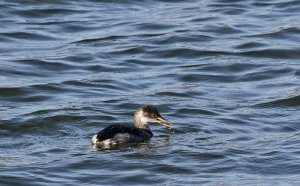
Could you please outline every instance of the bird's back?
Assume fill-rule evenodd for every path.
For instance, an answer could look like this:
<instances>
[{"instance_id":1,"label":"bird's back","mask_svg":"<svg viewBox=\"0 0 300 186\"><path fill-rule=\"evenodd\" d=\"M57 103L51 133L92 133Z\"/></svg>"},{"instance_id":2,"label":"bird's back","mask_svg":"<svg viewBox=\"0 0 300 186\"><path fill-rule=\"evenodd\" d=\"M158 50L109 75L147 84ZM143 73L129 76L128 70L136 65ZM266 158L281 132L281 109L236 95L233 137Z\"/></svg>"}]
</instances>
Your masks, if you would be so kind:
<instances>
[{"instance_id":1,"label":"bird's back","mask_svg":"<svg viewBox=\"0 0 300 186\"><path fill-rule=\"evenodd\" d=\"M95 135L93 139L93 143L98 146L104 146L117 144L130 143L139 143L144 141L147 140L153 136L152 132L144 129L140 129L133 126L115 125L110 125L102 130L96 135Z\"/></svg>"},{"instance_id":2,"label":"bird's back","mask_svg":"<svg viewBox=\"0 0 300 186\"><path fill-rule=\"evenodd\" d=\"M133 126L126 126L115 124L117 125L111 125L105 128L99 132L98 132L97 136L98 140L104 140L112 138L117 134L122 133L128 133L132 134L137 133L137 132Z\"/></svg>"}]
</instances>

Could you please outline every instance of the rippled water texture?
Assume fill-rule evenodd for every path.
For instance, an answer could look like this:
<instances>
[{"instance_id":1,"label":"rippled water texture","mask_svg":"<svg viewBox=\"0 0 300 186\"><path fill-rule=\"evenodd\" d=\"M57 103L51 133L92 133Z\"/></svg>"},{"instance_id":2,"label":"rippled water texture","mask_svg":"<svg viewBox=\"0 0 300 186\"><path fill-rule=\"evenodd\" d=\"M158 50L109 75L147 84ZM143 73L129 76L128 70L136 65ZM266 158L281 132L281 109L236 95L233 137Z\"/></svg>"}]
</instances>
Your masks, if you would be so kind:
<instances>
[{"instance_id":1,"label":"rippled water texture","mask_svg":"<svg viewBox=\"0 0 300 186\"><path fill-rule=\"evenodd\" d=\"M108 0L66 1L2 0L0 7L0 185L198 185L300 185L300 69L300 0L256 0L244 1L222 0L202 1ZM147 143L136 146L114 150L98 150L91 147L91 136L109 124L131 124L134 110L145 104L155 105L165 117L174 123L174 130L167 130L157 125L150 125L155 136Z\"/></svg>"}]
</instances>

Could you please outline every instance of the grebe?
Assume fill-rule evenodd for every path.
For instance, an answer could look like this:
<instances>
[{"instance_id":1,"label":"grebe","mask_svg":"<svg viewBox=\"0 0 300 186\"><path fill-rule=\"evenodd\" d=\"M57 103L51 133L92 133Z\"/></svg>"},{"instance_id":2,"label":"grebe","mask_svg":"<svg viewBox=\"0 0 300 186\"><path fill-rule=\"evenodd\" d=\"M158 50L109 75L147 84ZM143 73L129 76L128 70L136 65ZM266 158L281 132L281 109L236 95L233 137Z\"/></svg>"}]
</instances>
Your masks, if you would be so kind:
<instances>
[{"instance_id":1,"label":"grebe","mask_svg":"<svg viewBox=\"0 0 300 186\"><path fill-rule=\"evenodd\" d=\"M172 128L172 124L161 116L157 109L152 106L146 105L141 107L135 112L134 117L134 126L127 126L115 124L116 125L111 125L105 128L92 137L92 146L100 148L109 148L115 145L122 144L134 144L143 142L151 138L153 134L148 125L150 123L158 123L163 125L167 128Z\"/></svg>"}]
</instances>

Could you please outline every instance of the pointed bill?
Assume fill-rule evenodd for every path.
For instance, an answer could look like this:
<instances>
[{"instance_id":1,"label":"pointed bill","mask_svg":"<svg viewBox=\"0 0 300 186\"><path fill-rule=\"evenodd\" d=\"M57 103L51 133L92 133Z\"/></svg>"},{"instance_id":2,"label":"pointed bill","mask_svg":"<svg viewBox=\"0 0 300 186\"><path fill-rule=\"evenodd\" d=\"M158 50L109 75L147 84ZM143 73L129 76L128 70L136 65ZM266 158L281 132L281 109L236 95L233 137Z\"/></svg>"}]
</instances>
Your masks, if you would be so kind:
<instances>
[{"instance_id":1,"label":"pointed bill","mask_svg":"<svg viewBox=\"0 0 300 186\"><path fill-rule=\"evenodd\" d=\"M159 123L165 126L166 128L171 129L172 127L172 123L171 123L167 120L161 117L159 117L156 119L157 123Z\"/></svg>"}]
</instances>

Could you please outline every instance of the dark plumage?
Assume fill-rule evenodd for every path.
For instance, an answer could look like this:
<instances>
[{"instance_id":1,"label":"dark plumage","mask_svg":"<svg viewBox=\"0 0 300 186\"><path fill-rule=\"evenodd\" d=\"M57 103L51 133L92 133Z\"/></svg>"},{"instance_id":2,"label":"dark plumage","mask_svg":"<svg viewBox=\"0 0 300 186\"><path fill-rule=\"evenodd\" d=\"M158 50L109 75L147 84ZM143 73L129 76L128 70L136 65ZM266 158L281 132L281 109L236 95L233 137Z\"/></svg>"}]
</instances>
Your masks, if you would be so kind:
<instances>
[{"instance_id":1,"label":"dark plumage","mask_svg":"<svg viewBox=\"0 0 300 186\"><path fill-rule=\"evenodd\" d=\"M129 144L131 142L139 141L141 140L136 140L133 138L138 138L142 139L143 137L146 141L147 139L144 137L148 136L150 139L153 135L153 133L149 130L137 128L133 126L114 125L110 125L102 130L103 131L98 132L97 137L98 140L102 141L107 139L111 139L115 137L117 133L118 134L129 134L130 136L130 138L128 140ZM117 139L116 140L117 142Z\"/></svg>"},{"instance_id":2,"label":"dark plumage","mask_svg":"<svg viewBox=\"0 0 300 186\"><path fill-rule=\"evenodd\" d=\"M140 108L135 112L134 117L134 126L115 125L111 125L105 128L92 137L92 144L97 147L102 147L109 148L114 145L121 144L140 143L145 141L151 138L153 134L148 125L148 123L155 122L153 123L158 123L162 124L168 128L171 128L171 123L164 119L154 107L147 105Z\"/></svg>"}]
</instances>

